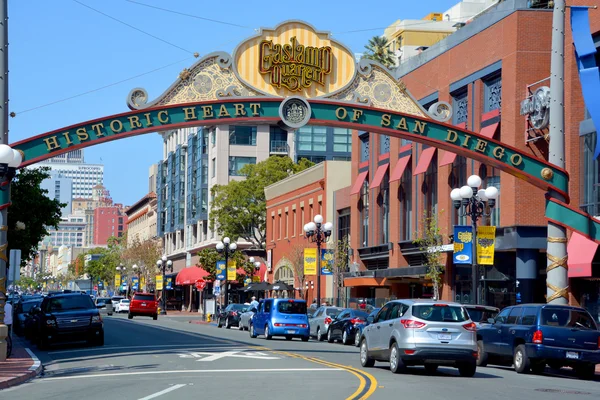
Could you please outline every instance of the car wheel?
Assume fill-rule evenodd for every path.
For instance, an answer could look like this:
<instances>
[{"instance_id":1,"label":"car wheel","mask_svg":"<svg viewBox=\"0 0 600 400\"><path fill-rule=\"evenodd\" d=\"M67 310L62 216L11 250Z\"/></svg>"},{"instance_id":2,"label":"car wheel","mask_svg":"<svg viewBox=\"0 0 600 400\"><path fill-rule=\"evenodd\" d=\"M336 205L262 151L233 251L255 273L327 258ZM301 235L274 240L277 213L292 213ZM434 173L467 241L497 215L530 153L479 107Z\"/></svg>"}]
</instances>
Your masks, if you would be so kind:
<instances>
[{"instance_id":1,"label":"car wheel","mask_svg":"<svg viewBox=\"0 0 600 400\"><path fill-rule=\"evenodd\" d=\"M291 341L293 338L290 336L286 336L285 339L289 341Z\"/></svg>"},{"instance_id":2,"label":"car wheel","mask_svg":"<svg viewBox=\"0 0 600 400\"><path fill-rule=\"evenodd\" d=\"M530 368L530 361L527 355L525 345L518 345L514 352L513 361L514 368L516 372L521 373L525 373L529 372Z\"/></svg>"},{"instance_id":3,"label":"car wheel","mask_svg":"<svg viewBox=\"0 0 600 400\"><path fill-rule=\"evenodd\" d=\"M581 379L589 380L594 379L595 375L595 365L593 364L581 364L583 365L579 365L575 366L575 371L577 376Z\"/></svg>"},{"instance_id":4,"label":"car wheel","mask_svg":"<svg viewBox=\"0 0 600 400\"><path fill-rule=\"evenodd\" d=\"M158 319L158 315L156 314L153 315L153 320L157 320Z\"/></svg>"},{"instance_id":5,"label":"car wheel","mask_svg":"<svg viewBox=\"0 0 600 400\"><path fill-rule=\"evenodd\" d=\"M231 328L231 324L229 318L226 318L225 321L225 329L229 329Z\"/></svg>"},{"instance_id":6,"label":"car wheel","mask_svg":"<svg viewBox=\"0 0 600 400\"><path fill-rule=\"evenodd\" d=\"M323 341L324 339L322 333L321 335L321 331L320 327L317 328L316 337L317 341Z\"/></svg>"},{"instance_id":7,"label":"car wheel","mask_svg":"<svg viewBox=\"0 0 600 400\"><path fill-rule=\"evenodd\" d=\"M390 347L390 355L389 359L390 365L390 370L396 374L402 372L405 368L404 362L402 360L400 355L400 351L396 342L393 342Z\"/></svg>"},{"instance_id":8,"label":"car wheel","mask_svg":"<svg viewBox=\"0 0 600 400\"><path fill-rule=\"evenodd\" d=\"M219 317L217 320L217 328L221 328L222 327L221 320Z\"/></svg>"},{"instance_id":9,"label":"car wheel","mask_svg":"<svg viewBox=\"0 0 600 400\"><path fill-rule=\"evenodd\" d=\"M346 330L345 329L342 335L342 342L345 346L346 345L350 344L348 340L348 335Z\"/></svg>"},{"instance_id":10,"label":"car wheel","mask_svg":"<svg viewBox=\"0 0 600 400\"><path fill-rule=\"evenodd\" d=\"M267 340L271 340L272 338L272 334L271 336L270 330L268 325L266 325L265 328L265 339Z\"/></svg>"},{"instance_id":11,"label":"car wheel","mask_svg":"<svg viewBox=\"0 0 600 400\"><path fill-rule=\"evenodd\" d=\"M360 335L361 335L360 331L357 330L356 334L355 332L355 336L354 343L356 347L359 347L360 343Z\"/></svg>"},{"instance_id":12,"label":"car wheel","mask_svg":"<svg viewBox=\"0 0 600 400\"><path fill-rule=\"evenodd\" d=\"M375 361L373 358L369 357L367 343L365 338L364 337L360 345L360 357L361 365L364 367L369 368L374 366Z\"/></svg>"},{"instance_id":13,"label":"car wheel","mask_svg":"<svg viewBox=\"0 0 600 400\"><path fill-rule=\"evenodd\" d=\"M254 328L252 324L250 324L249 329L249 334L251 338L256 338L257 336L254 330Z\"/></svg>"},{"instance_id":14,"label":"car wheel","mask_svg":"<svg viewBox=\"0 0 600 400\"><path fill-rule=\"evenodd\" d=\"M476 365L479 366L483 367L487 366L488 360L488 354L485 350L483 341L479 340L478 342L477 340L478 354Z\"/></svg>"},{"instance_id":15,"label":"car wheel","mask_svg":"<svg viewBox=\"0 0 600 400\"><path fill-rule=\"evenodd\" d=\"M305 336L300 339L304 342L308 342L310 338L309 336Z\"/></svg>"},{"instance_id":16,"label":"car wheel","mask_svg":"<svg viewBox=\"0 0 600 400\"><path fill-rule=\"evenodd\" d=\"M128 319L133 319L133 314L129 313L128 315Z\"/></svg>"},{"instance_id":17,"label":"car wheel","mask_svg":"<svg viewBox=\"0 0 600 400\"><path fill-rule=\"evenodd\" d=\"M475 375L476 369L477 367L476 362L470 362L468 363L464 363L459 365L458 368L460 376L465 377L472 377Z\"/></svg>"},{"instance_id":18,"label":"car wheel","mask_svg":"<svg viewBox=\"0 0 600 400\"><path fill-rule=\"evenodd\" d=\"M438 369L438 365L434 364L426 364L424 365L425 371L429 374L434 374L436 373Z\"/></svg>"},{"instance_id":19,"label":"car wheel","mask_svg":"<svg viewBox=\"0 0 600 400\"><path fill-rule=\"evenodd\" d=\"M328 329L327 336L327 340L329 343L333 343L334 342L333 333L332 335L332 330L330 329Z\"/></svg>"}]
</instances>

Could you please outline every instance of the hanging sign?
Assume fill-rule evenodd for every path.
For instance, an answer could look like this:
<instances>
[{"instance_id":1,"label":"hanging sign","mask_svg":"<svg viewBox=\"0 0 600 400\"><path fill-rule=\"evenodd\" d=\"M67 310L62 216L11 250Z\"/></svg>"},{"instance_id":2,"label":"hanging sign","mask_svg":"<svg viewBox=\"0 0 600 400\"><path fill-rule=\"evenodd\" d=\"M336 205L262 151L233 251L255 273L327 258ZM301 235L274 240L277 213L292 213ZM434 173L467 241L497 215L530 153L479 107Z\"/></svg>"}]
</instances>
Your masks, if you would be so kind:
<instances>
[{"instance_id":1,"label":"hanging sign","mask_svg":"<svg viewBox=\"0 0 600 400\"><path fill-rule=\"evenodd\" d=\"M235 261L230 261L228 262L227 273L227 280L229 281L233 281L237 280L236 269L237 269Z\"/></svg>"},{"instance_id":2,"label":"hanging sign","mask_svg":"<svg viewBox=\"0 0 600 400\"><path fill-rule=\"evenodd\" d=\"M321 275L333 275L334 261L334 249L321 249Z\"/></svg>"},{"instance_id":3,"label":"hanging sign","mask_svg":"<svg viewBox=\"0 0 600 400\"><path fill-rule=\"evenodd\" d=\"M471 226L454 226L454 245L453 260L454 264L472 264L472 248L473 234Z\"/></svg>"},{"instance_id":4,"label":"hanging sign","mask_svg":"<svg viewBox=\"0 0 600 400\"><path fill-rule=\"evenodd\" d=\"M317 271L317 248L304 248L304 275L316 275Z\"/></svg>"},{"instance_id":5,"label":"hanging sign","mask_svg":"<svg viewBox=\"0 0 600 400\"><path fill-rule=\"evenodd\" d=\"M121 275L119 274L115 274L114 286L117 287L119 287L121 283Z\"/></svg>"},{"instance_id":6,"label":"hanging sign","mask_svg":"<svg viewBox=\"0 0 600 400\"><path fill-rule=\"evenodd\" d=\"M172 278L167 278L166 287L167 290L172 290L173 286L172 288Z\"/></svg>"},{"instance_id":7,"label":"hanging sign","mask_svg":"<svg viewBox=\"0 0 600 400\"><path fill-rule=\"evenodd\" d=\"M155 280L155 289L158 290L162 290L163 288L163 279L162 275L156 275Z\"/></svg>"},{"instance_id":8,"label":"hanging sign","mask_svg":"<svg viewBox=\"0 0 600 400\"><path fill-rule=\"evenodd\" d=\"M496 226L478 226L477 229L477 263L481 265L494 265L495 239Z\"/></svg>"},{"instance_id":9,"label":"hanging sign","mask_svg":"<svg viewBox=\"0 0 600 400\"><path fill-rule=\"evenodd\" d=\"M217 261L216 266L216 279L219 280L225 280L225 261Z\"/></svg>"}]
</instances>

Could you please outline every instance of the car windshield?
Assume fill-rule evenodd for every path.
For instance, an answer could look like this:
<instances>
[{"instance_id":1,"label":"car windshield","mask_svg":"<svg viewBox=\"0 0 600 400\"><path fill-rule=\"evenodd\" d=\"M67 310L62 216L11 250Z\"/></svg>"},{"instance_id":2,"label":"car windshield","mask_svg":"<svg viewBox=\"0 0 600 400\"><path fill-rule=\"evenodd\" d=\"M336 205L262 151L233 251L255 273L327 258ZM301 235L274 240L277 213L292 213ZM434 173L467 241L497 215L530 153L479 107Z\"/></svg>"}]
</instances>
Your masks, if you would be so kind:
<instances>
[{"instance_id":1,"label":"car windshield","mask_svg":"<svg viewBox=\"0 0 600 400\"><path fill-rule=\"evenodd\" d=\"M460 306L436 305L414 305L413 308L412 315L421 319L434 322L463 322L468 320L469 316L464 308Z\"/></svg>"},{"instance_id":2,"label":"car windshield","mask_svg":"<svg viewBox=\"0 0 600 400\"><path fill-rule=\"evenodd\" d=\"M278 312L285 314L307 314L307 308L305 302L298 302L291 300L278 303L277 308Z\"/></svg>"},{"instance_id":3,"label":"car windshield","mask_svg":"<svg viewBox=\"0 0 600 400\"><path fill-rule=\"evenodd\" d=\"M126 304L130 303L130 300L121 300L120 302L124 304Z\"/></svg>"},{"instance_id":4,"label":"car windshield","mask_svg":"<svg viewBox=\"0 0 600 400\"><path fill-rule=\"evenodd\" d=\"M354 311L353 313L353 317L356 318L360 318L365 319L367 318L369 314L365 312L361 311Z\"/></svg>"},{"instance_id":5,"label":"car windshield","mask_svg":"<svg viewBox=\"0 0 600 400\"><path fill-rule=\"evenodd\" d=\"M240 311L244 311L249 307L242 304L233 304L231 305L230 306L230 310Z\"/></svg>"},{"instance_id":6,"label":"car windshield","mask_svg":"<svg viewBox=\"0 0 600 400\"><path fill-rule=\"evenodd\" d=\"M487 322L489 318L495 318L498 313L499 312L484 310L486 309L477 309L467 308L468 313L470 317L473 322Z\"/></svg>"},{"instance_id":7,"label":"car windshield","mask_svg":"<svg viewBox=\"0 0 600 400\"><path fill-rule=\"evenodd\" d=\"M110 300L118 302L119 301L124 298L122 297L112 297L112 299Z\"/></svg>"},{"instance_id":8,"label":"car windshield","mask_svg":"<svg viewBox=\"0 0 600 400\"><path fill-rule=\"evenodd\" d=\"M51 298L48 302L45 307L46 312L64 311L77 310L84 310L88 309L95 308L90 296L80 295L70 296Z\"/></svg>"},{"instance_id":9,"label":"car windshield","mask_svg":"<svg viewBox=\"0 0 600 400\"><path fill-rule=\"evenodd\" d=\"M26 302L22 303L22 307L23 313L27 313L34 307L39 305L41 303L38 301L29 301L31 302Z\"/></svg>"},{"instance_id":10,"label":"car windshield","mask_svg":"<svg viewBox=\"0 0 600 400\"><path fill-rule=\"evenodd\" d=\"M155 300L154 295L150 294L136 294L134 297L135 300L148 301L153 301Z\"/></svg>"},{"instance_id":11,"label":"car windshield","mask_svg":"<svg viewBox=\"0 0 600 400\"><path fill-rule=\"evenodd\" d=\"M596 325L591 316L585 310L552 308L543 308L541 312L541 325L551 326L575 328L594 330L597 330Z\"/></svg>"},{"instance_id":12,"label":"car windshield","mask_svg":"<svg viewBox=\"0 0 600 400\"><path fill-rule=\"evenodd\" d=\"M331 308L327 308L326 311L326 315L332 317L336 317L342 310L343 309Z\"/></svg>"}]
</instances>

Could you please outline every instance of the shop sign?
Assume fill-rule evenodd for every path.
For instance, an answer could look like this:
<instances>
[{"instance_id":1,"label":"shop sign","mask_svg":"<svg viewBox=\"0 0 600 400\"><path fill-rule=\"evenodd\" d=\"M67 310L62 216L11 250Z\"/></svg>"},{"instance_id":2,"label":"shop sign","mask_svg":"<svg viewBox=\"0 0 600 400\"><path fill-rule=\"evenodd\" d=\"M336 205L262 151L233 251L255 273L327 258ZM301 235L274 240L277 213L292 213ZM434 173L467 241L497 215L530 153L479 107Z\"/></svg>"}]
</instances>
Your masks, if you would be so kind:
<instances>
[{"instance_id":1,"label":"shop sign","mask_svg":"<svg viewBox=\"0 0 600 400\"><path fill-rule=\"evenodd\" d=\"M471 226L454 226L454 245L453 260L454 264L472 264L472 259L473 231Z\"/></svg>"},{"instance_id":2,"label":"shop sign","mask_svg":"<svg viewBox=\"0 0 600 400\"><path fill-rule=\"evenodd\" d=\"M484 265L494 265L495 239L496 226L477 226L477 264Z\"/></svg>"}]
</instances>

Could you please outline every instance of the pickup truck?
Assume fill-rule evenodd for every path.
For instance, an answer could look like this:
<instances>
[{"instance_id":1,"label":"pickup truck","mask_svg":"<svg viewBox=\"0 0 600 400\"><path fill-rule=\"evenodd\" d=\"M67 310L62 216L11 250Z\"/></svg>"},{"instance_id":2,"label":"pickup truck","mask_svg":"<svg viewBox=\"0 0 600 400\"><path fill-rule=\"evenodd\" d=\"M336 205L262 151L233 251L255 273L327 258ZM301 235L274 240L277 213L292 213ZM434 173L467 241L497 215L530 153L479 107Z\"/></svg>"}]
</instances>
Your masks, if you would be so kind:
<instances>
[{"instance_id":1,"label":"pickup truck","mask_svg":"<svg viewBox=\"0 0 600 400\"><path fill-rule=\"evenodd\" d=\"M600 363L600 332L590 314L583 308L569 306L545 304L525 304L505 308L494 318L489 320L489 325L480 326L477 330L478 349L479 353L477 364L483 366L493 361L499 364L512 363L517 373L526 373L531 370L535 373L543 373L547 364L553 369L559 369L565 366L573 367L580 378L591 379L595 376L595 366Z\"/></svg>"}]
</instances>

